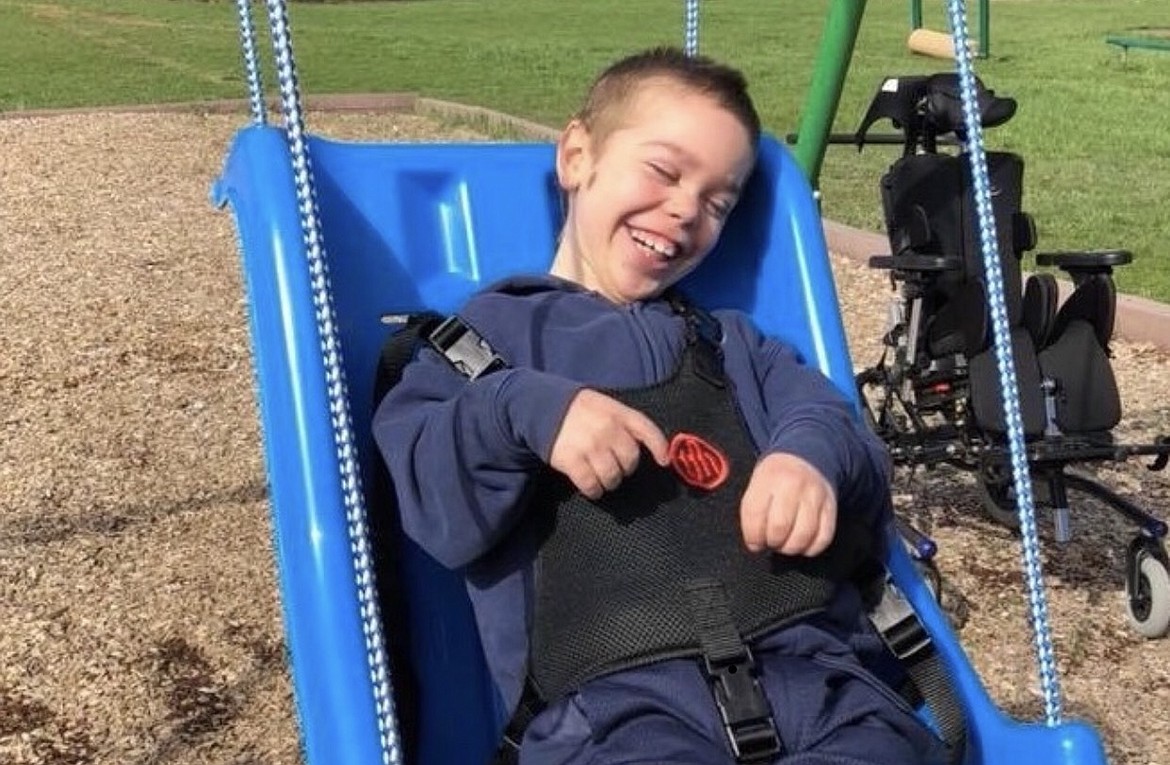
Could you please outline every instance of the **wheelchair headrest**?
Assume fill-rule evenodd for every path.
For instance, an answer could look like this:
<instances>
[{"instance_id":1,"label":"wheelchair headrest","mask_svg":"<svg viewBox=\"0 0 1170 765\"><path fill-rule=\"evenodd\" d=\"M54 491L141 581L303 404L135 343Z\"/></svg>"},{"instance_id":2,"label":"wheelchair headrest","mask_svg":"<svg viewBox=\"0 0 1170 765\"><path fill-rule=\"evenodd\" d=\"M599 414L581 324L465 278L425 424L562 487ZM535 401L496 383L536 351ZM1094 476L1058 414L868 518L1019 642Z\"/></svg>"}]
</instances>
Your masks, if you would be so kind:
<instances>
[{"instance_id":1,"label":"wheelchair headrest","mask_svg":"<svg viewBox=\"0 0 1170 765\"><path fill-rule=\"evenodd\" d=\"M936 138L952 133L960 140L966 140L958 73L946 72L930 75L885 78L855 134L855 141L859 150L863 148L869 128L877 121L884 118L890 119L896 128L903 131L907 154L924 145L932 152ZM986 88L979 78L975 78L977 103L979 108L981 125L986 128L1002 125L1014 116L1017 106L1015 99L996 96L994 91Z\"/></svg>"}]
</instances>

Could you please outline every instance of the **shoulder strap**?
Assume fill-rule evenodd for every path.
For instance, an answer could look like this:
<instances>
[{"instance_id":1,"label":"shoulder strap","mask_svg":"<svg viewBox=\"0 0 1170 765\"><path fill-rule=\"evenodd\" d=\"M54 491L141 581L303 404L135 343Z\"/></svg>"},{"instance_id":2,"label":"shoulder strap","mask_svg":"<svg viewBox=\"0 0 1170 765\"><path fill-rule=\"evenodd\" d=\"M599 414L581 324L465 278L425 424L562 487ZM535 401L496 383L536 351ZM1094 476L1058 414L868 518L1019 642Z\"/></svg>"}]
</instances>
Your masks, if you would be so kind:
<instances>
[{"instance_id":1,"label":"shoulder strap","mask_svg":"<svg viewBox=\"0 0 1170 765\"><path fill-rule=\"evenodd\" d=\"M402 324L402 328L392 333L383 344L375 373L373 404L376 407L390 390L400 382L405 367L414 356L420 338L429 336L442 321L444 317L434 312L423 312L402 317L393 317L386 320Z\"/></svg>"},{"instance_id":2,"label":"shoulder strap","mask_svg":"<svg viewBox=\"0 0 1170 765\"><path fill-rule=\"evenodd\" d=\"M720 388L725 386L722 349L723 329L719 320L706 310L696 305L675 289L671 289L663 296L676 314L684 319L686 326L686 338L688 346L694 351L694 370L702 378L713 385Z\"/></svg>"},{"instance_id":3,"label":"shoulder strap","mask_svg":"<svg viewBox=\"0 0 1170 765\"><path fill-rule=\"evenodd\" d=\"M486 340L458 315L446 317L434 312L427 311L403 316L384 317L386 321L403 325L387 338L382 347L375 376L374 389L374 407L400 381L405 367L413 358L420 342L425 342L446 358L456 370L471 380L508 366Z\"/></svg>"},{"instance_id":4,"label":"shoulder strap","mask_svg":"<svg viewBox=\"0 0 1170 765\"><path fill-rule=\"evenodd\" d=\"M940 736L947 748L951 765L963 762L967 732L962 708L955 691L953 679L949 676L933 642L910 604L888 577L882 576L881 589L869 613L870 620L890 651L900 662L912 686L902 690L902 695L915 707L919 701L925 701L933 716Z\"/></svg>"},{"instance_id":5,"label":"shoulder strap","mask_svg":"<svg viewBox=\"0 0 1170 765\"><path fill-rule=\"evenodd\" d=\"M699 339L719 348L723 338L722 326L717 318L708 311L697 305L676 289L671 289L663 296L674 312L686 320L688 327L688 334L693 332L695 339Z\"/></svg>"}]
</instances>

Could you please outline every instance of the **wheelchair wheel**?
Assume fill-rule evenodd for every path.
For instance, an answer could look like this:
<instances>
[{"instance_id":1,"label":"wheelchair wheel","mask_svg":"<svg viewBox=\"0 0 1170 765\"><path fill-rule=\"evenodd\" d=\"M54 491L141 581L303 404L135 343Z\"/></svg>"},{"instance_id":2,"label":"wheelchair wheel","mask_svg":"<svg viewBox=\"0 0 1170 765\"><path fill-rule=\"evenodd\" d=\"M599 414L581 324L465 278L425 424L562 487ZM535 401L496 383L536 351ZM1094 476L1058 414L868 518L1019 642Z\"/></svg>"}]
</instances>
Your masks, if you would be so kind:
<instances>
[{"instance_id":1,"label":"wheelchair wheel","mask_svg":"<svg viewBox=\"0 0 1170 765\"><path fill-rule=\"evenodd\" d=\"M992 470L981 474L978 480L978 486L982 508L991 519L1008 529L1015 530L1019 529L1019 517L1017 507L1017 495L1011 474L1004 475L998 470ZM1032 475L1033 504L1035 509L1051 505L1051 492L1047 482Z\"/></svg>"},{"instance_id":2,"label":"wheelchair wheel","mask_svg":"<svg viewBox=\"0 0 1170 765\"><path fill-rule=\"evenodd\" d=\"M1145 550L1137 551L1137 569L1136 586L1131 588L1127 582L1127 610L1130 624L1144 637L1155 639L1165 636L1170 627L1170 574L1162 560Z\"/></svg>"},{"instance_id":3,"label":"wheelchair wheel","mask_svg":"<svg viewBox=\"0 0 1170 765\"><path fill-rule=\"evenodd\" d=\"M1009 529L1015 530L1019 528L1019 518L1016 506L1016 494L1012 481L983 476L977 482L978 490L982 508L991 520Z\"/></svg>"}]
</instances>

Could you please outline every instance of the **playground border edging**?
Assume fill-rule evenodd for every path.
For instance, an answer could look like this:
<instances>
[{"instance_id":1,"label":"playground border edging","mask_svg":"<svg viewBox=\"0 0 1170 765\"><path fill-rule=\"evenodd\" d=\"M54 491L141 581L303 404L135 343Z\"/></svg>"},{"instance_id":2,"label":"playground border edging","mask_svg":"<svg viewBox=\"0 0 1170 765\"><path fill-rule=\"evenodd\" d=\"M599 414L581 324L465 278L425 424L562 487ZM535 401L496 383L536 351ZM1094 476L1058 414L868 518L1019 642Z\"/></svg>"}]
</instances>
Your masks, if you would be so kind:
<instances>
[{"instance_id":1,"label":"playground border edging","mask_svg":"<svg viewBox=\"0 0 1170 765\"><path fill-rule=\"evenodd\" d=\"M559 131L546 125L487 108L419 96L402 92L310 95L304 98L304 110L339 112L403 112L460 120L506 128L525 136L545 140L555 139ZM1150 344L1170 352L1170 306L1137 296L1118 294L1115 335L1126 341ZM221 114L234 113L247 114L248 102L242 98L191 102L12 111L0 111L0 119L12 119L94 113L149 113L168 112ZM872 255L889 254L888 242L883 235L825 219L824 230L829 251L864 265ZM279 99L269 99L269 111L279 115ZM1063 297L1070 289L1069 282L1058 280Z\"/></svg>"}]
</instances>

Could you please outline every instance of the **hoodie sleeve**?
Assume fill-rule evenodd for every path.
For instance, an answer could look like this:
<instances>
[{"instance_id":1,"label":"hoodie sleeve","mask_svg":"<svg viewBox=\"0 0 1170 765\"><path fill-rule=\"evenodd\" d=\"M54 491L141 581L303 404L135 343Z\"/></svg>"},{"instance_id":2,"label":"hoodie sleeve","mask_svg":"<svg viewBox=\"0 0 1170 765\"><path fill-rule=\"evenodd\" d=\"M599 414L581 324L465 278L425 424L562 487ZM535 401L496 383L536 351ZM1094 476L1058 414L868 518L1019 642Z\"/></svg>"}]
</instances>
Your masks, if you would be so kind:
<instances>
[{"instance_id":1,"label":"hoodie sleeve","mask_svg":"<svg viewBox=\"0 0 1170 765\"><path fill-rule=\"evenodd\" d=\"M511 526L522 509L522 499L531 475L548 459L555 436L570 402L581 385L555 375L529 369L507 369L470 381L453 369L438 353L426 348L405 369L402 381L389 392L377 409L373 423L374 436L394 484L404 531L439 562L453 569L468 565L494 546Z\"/></svg>"},{"instance_id":2,"label":"hoodie sleeve","mask_svg":"<svg viewBox=\"0 0 1170 765\"><path fill-rule=\"evenodd\" d=\"M816 467L836 489L841 512L860 513L875 522L887 520L891 513L890 480L890 461L885 447L862 422L854 406L819 370L804 363L791 346L763 336L754 327L739 328L748 344L768 424L766 453L783 452L801 457Z\"/></svg>"}]
</instances>

